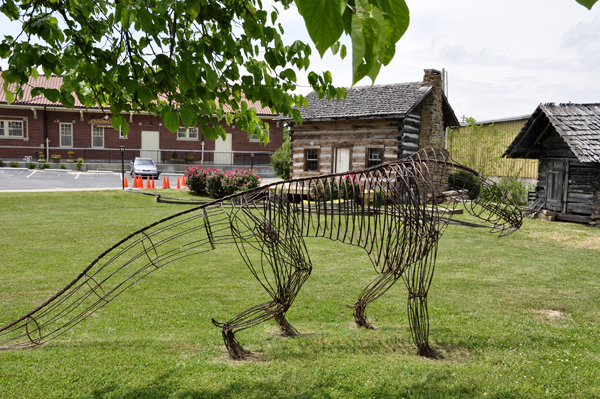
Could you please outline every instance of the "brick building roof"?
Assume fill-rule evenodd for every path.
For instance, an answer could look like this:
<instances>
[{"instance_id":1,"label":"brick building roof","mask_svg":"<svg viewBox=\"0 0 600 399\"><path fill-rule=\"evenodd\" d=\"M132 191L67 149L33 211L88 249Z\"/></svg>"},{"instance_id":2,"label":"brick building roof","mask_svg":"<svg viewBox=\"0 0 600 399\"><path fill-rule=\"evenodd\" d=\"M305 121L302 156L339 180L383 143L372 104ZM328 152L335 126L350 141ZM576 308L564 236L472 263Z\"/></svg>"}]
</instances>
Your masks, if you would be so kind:
<instances>
[{"instance_id":1,"label":"brick building roof","mask_svg":"<svg viewBox=\"0 0 600 399\"><path fill-rule=\"evenodd\" d=\"M31 97L31 90L35 87L40 87L59 90L63 81L62 77L52 76L49 79L44 76L39 76L38 80L30 76L28 84L27 84L22 87L24 94L22 100L15 95L15 102L11 105L32 106L43 106L64 107L60 102L52 102L42 96ZM273 114L269 107L263 107L260 102L253 102L249 100L242 94L242 100L245 100L250 108L255 108L258 115L267 115L272 116ZM0 89L0 106L7 105L7 101L4 91ZM85 108L74 93L75 101L75 108ZM231 108L227 104L224 108L226 112L231 112ZM3 87L3 80L0 76L0 88ZM11 90L15 85L9 85ZM92 109L99 109L99 107L95 107Z\"/></svg>"},{"instance_id":2,"label":"brick building roof","mask_svg":"<svg viewBox=\"0 0 600 399\"><path fill-rule=\"evenodd\" d=\"M531 150L535 147L548 123L550 123L567 144L580 162L600 162L600 104L549 104L540 104L519 133L508 147L503 156L510 158L526 158Z\"/></svg>"}]
</instances>

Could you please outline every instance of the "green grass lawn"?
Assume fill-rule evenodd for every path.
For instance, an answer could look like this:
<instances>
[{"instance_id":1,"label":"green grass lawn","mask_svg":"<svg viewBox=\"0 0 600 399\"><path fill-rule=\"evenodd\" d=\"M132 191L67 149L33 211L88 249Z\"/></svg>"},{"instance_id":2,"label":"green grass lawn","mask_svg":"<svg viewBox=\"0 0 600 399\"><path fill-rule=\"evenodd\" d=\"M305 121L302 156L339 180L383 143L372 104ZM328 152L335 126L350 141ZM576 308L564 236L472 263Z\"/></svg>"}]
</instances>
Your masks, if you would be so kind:
<instances>
[{"instance_id":1,"label":"green grass lawn","mask_svg":"<svg viewBox=\"0 0 600 399\"><path fill-rule=\"evenodd\" d=\"M600 398L600 229L580 225L526 220L521 230L503 239L482 229L450 226L440 241L436 272L429 294L430 342L444 356L439 361L417 357L410 335L406 313L406 289L400 282L366 311L376 330L356 329L349 304L354 303L362 288L376 275L364 250L323 239L307 239L314 271L288 313L288 321L303 334L298 338L283 338L271 321L236 335L242 345L254 353L250 360L238 362L229 359L218 330L209 319L223 321L269 297L247 270L234 244L160 268L82 323L39 349L0 352L0 398L480 398ZM33 309L76 277L78 273L107 248L140 227L186 208L182 205L156 204L151 196L116 191L85 193L0 193L0 325L4 325Z\"/></svg>"}]
</instances>

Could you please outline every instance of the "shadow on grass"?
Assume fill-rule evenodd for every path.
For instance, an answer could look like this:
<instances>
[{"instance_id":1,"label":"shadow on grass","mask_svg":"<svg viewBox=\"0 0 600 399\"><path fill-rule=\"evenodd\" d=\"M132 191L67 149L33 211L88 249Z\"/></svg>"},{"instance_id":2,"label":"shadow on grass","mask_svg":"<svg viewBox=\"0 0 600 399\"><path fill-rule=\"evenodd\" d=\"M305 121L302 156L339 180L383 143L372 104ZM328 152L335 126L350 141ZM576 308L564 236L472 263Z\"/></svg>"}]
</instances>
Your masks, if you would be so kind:
<instances>
[{"instance_id":1,"label":"shadow on grass","mask_svg":"<svg viewBox=\"0 0 600 399\"><path fill-rule=\"evenodd\" d=\"M468 380L458 381L450 371L434 370L416 382L391 375L386 380L375 386L366 381L354 379L344 373L334 370L328 373L318 373L307 381L302 379L298 380L289 375L261 381L240 378L216 388L205 388L200 381L198 388L192 389L178 385L178 377L168 373L160 375L146 386L133 388L126 388L116 385L111 385L92 391L92 398L97 399L117 398L122 399L151 399L174 398L188 399L215 398L335 398L339 397L358 398L470 398L475 397L500 398L520 396L520 392L505 388L496 392L486 392L484 388Z\"/></svg>"}]
</instances>

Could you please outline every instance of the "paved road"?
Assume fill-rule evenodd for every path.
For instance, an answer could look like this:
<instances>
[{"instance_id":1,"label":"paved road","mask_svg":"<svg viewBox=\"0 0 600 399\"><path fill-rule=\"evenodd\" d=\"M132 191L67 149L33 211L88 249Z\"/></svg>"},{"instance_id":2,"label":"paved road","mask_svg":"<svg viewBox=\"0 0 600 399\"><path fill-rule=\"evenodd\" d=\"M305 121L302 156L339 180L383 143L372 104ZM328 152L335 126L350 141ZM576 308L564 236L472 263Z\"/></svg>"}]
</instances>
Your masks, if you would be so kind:
<instances>
[{"instance_id":1,"label":"paved road","mask_svg":"<svg viewBox=\"0 0 600 399\"><path fill-rule=\"evenodd\" d=\"M21 191L66 191L89 190L99 190L122 189L121 173L96 171L80 172L56 169L38 170L31 170L20 168L0 168L0 192ZM132 184L132 180L130 175L126 173L126 175L130 188ZM173 181L172 175L176 177L183 174L161 174L169 177Z\"/></svg>"},{"instance_id":2,"label":"paved road","mask_svg":"<svg viewBox=\"0 0 600 399\"><path fill-rule=\"evenodd\" d=\"M121 189L122 185L121 174L116 172L94 171L80 172L56 169L38 170L30 170L22 168L0 168L0 192L68 191L93 190L104 190ZM177 177L181 177L183 173L162 173L154 185L158 188L162 185L162 176L169 176L172 187L176 181ZM262 185L282 180L275 178L263 178ZM126 172L127 179L130 189L132 186L132 180L130 175Z\"/></svg>"}]
</instances>

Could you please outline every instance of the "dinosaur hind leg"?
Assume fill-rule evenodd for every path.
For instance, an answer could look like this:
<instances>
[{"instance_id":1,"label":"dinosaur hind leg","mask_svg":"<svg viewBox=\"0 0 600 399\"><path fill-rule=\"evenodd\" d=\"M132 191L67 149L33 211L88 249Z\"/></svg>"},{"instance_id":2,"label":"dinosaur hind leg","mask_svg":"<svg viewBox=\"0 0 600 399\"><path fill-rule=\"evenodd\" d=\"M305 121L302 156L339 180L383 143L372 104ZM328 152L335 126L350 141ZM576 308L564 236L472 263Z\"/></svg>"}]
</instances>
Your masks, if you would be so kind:
<instances>
[{"instance_id":1,"label":"dinosaur hind leg","mask_svg":"<svg viewBox=\"0 0 600 399\"><path fill-rule=\"evenodd\" d=\"M364 289L360 295L357 302L352 305L347 306L354 309L354 315L357 326L369 329L373 329L372 325L367 320L365 312L368 305L373 302L386 292L398 280L399 276L392 272L386 272L381 274Z\"/></svg>"},{"instance_id":2,"label":"dinosaur hind leg","mask_svg":"<svg viewBox=\"0 0 600 399\"><path fill-rule=\"evenodd\" d=\"M226 348L230 355L235 360L243 360L250 352L242 348L235 337L235 333L248 329L264 322L270 319L275 318L281 313L283 309L282 305L272 301L257 305L242 312L234 317L230 320L224 323L219 322L214 319L211 320L215 326L222 329L222 334Z\"/></svg>"}]
</instances>

